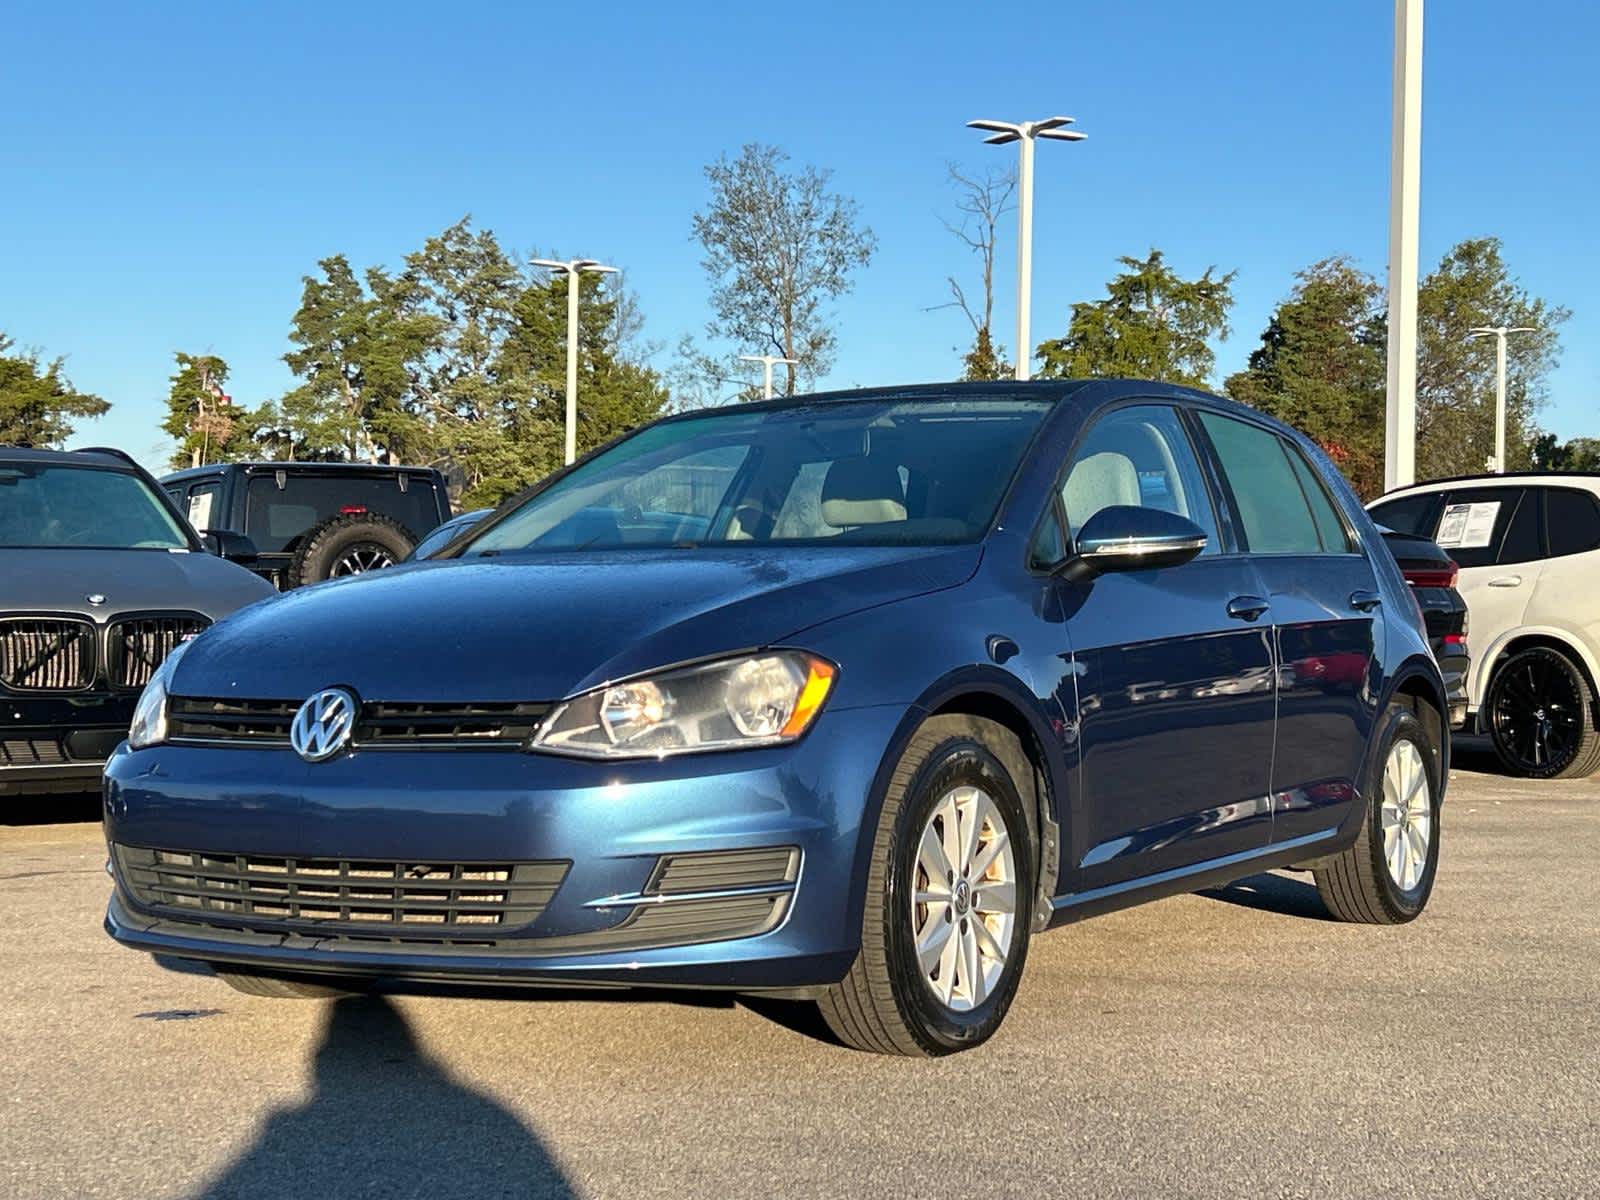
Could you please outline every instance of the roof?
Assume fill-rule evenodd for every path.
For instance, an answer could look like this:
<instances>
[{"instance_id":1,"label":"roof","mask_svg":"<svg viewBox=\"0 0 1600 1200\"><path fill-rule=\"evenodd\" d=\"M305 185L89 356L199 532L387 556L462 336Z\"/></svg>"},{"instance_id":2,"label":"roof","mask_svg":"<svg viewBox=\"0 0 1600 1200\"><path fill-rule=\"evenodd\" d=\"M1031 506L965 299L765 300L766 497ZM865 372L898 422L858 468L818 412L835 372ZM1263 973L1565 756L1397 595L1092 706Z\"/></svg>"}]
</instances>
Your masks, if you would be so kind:
<instances>
[{"instance_id":1,"label":"roof","mask_svg":"<svg viewBox=\"0 0 1600 1200\"><path fill-rule=\"evenodd\" d=\"M130 471L135 469L133 462L119 453L100 449L64 450L40 449L0 444L0 462L63 466L95 466Z\"/></svg>"},{"instance_id":2,"label":"roof","mask_svg":"<svg viewBox=\"0 0 1600 1200\"><path fill-rule=\"evenodd\" d=\"M437 468L411 465L391 465L349 462L313 462L285 460L232 463L216 463L184 469L162 476L160 481L165 483L228 472L251 474L289 470L299 473L333 473L346 475L359 474L386 476L398 474L427 475L438 475Z\"/></svg>"},{"instance_id":3,"label":"roof","mask_svg":"<svg viewBox=\"0 0 1600 1200\"><path fill-rule=\"evenodd\" d=\"M1437 490L1442 486L1467 483L1479 486L1516 483L1525 485L1531 482L1545 482L1564 479L1582 479L1600 482L1600 471L1520 471L1501 474L1491 473L1481 473L1444 477L1422 481L1392 489L1380 496L1378 500L1413 492L1424 492Z\"/></svg>"}]
</instances>

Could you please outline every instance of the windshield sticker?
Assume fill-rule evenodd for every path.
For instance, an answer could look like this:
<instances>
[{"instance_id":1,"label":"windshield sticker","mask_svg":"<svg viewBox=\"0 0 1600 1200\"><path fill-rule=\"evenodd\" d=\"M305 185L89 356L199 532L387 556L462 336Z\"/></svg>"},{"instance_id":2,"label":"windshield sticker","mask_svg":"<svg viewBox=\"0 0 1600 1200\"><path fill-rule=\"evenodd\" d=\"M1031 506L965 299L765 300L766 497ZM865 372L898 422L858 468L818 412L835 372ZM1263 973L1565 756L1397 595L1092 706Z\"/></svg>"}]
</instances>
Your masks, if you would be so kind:
<instances>
[{"instance_id":1,"label":"windshield sticker","mask_svg":"<svg viewBox=\"0 0 1600 1200\"><path fill-rule=\"evenodd\" d=\"M1489 546L1501 505L1500 500L1472 503L1452 504L1445 509L1434 541L1442 548L1481 548Z\"/></svg>"}]
</instances>

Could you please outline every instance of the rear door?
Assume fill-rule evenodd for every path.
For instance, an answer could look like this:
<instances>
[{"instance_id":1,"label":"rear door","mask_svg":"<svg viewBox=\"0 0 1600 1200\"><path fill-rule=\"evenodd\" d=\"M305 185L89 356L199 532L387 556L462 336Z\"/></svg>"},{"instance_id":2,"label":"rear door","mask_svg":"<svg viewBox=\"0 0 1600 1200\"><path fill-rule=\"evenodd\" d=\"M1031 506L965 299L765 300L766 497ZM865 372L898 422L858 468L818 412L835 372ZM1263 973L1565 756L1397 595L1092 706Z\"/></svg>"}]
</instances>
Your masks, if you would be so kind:
<instances>
[{"instance_id":1,"label":"rear door","mask_svg":"<svg viewBox=\"0 0 1600 1200\"><path fill-rule=\"evenodd\" d=\"M1271 787L1273 805L1272 842L1281 843L1315 839L1340 823L1356 798L1357 781L1375 717L1376 654L1383 616L1375 572L1315 468L1295 444L1267 426L1204 410L1197 414L1224 476L1245 548L1262 581L1272 623L1278 674L1278 713Z\"/></svg>"}]
</instances>

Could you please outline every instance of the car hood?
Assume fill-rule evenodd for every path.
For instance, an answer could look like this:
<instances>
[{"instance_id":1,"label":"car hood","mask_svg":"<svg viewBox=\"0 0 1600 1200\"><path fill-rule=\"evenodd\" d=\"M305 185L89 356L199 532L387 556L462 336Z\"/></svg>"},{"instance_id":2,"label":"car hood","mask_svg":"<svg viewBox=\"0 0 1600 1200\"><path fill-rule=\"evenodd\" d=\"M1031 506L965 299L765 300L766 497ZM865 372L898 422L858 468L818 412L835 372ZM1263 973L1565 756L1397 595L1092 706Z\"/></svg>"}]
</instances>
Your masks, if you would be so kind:
<instances>
[{"instance_id":1,"label":"car hood","mask_svg":"<svg viewBox=\"0 0 1600 1200\"><path fill-rule=\"evenodd\" d=\"M783 642L805 628L863 609L958 585L971 577L981 557L981 546L960 547L621 551L422 562L300 589L250 611L196 639L177 666L170 688L176 695L294 700L330 685L346 685L368 700L462 702L557 700L617 678L684 661Z\"/></svg>"},{"instance_id":2,"label":"car hood","mask_svg":"<svg viewBox=\"0 0 1600 1200\"><path fill-rule=\"evenodd\" d=\"M0 595L0 609L8 613L31 612L77 613L102 621L124 613L162 611L198 612L216 621L243 606L275 593L270 584L243 568L209 554L150 550L78 549L64 548L0 549L0 571L7 583ZM90 604L89 595L104 596L101 604Z\"/></svg>"}]
</instances>

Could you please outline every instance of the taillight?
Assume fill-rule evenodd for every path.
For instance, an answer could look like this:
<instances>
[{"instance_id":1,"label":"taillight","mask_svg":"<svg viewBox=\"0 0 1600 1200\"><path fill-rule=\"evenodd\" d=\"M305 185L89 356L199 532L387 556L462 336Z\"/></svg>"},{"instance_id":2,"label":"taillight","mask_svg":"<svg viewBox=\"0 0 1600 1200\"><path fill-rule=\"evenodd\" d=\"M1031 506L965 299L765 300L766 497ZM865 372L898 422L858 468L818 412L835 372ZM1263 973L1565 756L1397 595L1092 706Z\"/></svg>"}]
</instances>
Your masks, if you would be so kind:
<instances>
[{"instance_id":1,"label":"taillight","mask_svg":"<svg viewBox=\"0 0 1600 1200\"><path fill-rule=\"evenodd\" d=\"M1465 634L1455 633L1451 633L1443 636L1441 640L1443 644L1459 646L1466 644L1467 639Z\"/></svg>"},{"instance_id":2,"label":"taillight","mask_svg":"<svg viewBox=\"0 0 1600 1200\"><path fill-rule=\"evenodd\" d=\"M368 510L365 505L346 505L341 507L339 511L341 515L361 515L366 514Z\"/></svg>"},{"instance_id":3,"label":"taillight","mask_svg":"<svg viewBox=\"0 0 1600 1200\"><path fill-rule=\"evenodd\" d=\"M1447 567L1430 567L1426 568L1408 567L1402 568L1402 572L1408 583L1415 587L1428 587L1451 588L1456 586L1459 574L1459 566L1452 560Z\"/></svg>"}]
</instances>

